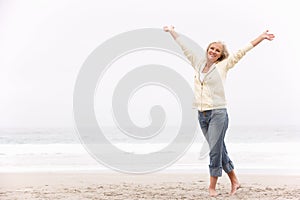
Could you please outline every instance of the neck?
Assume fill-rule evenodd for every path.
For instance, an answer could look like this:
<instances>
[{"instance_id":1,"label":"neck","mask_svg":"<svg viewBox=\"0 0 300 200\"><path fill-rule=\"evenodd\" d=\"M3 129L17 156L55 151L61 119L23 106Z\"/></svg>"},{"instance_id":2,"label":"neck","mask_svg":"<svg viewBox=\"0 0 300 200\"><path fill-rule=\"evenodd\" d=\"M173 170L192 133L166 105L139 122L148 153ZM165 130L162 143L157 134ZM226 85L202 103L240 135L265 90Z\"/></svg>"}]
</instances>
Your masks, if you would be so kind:
<instances>
[{"instance_id":1,"label":"neck","mask_svg":"<svg viewBox=\"0 0 300 200\"><path fill-rule=\"evenodd\" d=\"M206 67L209 68L215 63L208 61L206 63Z\"/></svg>"}]
</instances>

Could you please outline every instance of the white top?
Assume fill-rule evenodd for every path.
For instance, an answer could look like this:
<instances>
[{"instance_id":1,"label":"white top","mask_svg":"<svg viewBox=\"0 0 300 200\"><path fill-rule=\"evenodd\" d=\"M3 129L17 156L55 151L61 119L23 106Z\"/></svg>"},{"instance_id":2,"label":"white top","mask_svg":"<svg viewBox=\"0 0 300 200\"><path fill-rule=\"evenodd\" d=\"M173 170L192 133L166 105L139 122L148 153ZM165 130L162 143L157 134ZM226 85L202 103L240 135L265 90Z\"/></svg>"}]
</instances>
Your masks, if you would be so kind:
<instances>
[{"instance_id":1,"label":"white top","mask_svg":"<svg viewBox=\"0 0 300 200\"><path fill-rule=\"evenodd\" d=\"M199 77L201 82L203 82L204 78L206 74L207 73L200 72L200 77Z\"/></svg>"},{"instance_id":2,"label":"white top","mask_svg":"<svg viewBox=\"0 0 300 200\"><path fill-rule=\"evenodd\" d=\"M199 54L188 48L188 46L180 36L176 38L176 41L181 48L183 52L186 57L191 63L193 67L195 72L194 85L194 90L195 96L193 105L200 111L211 110L215 109L226 108L226 103L224 83L226 82L226 76L229 70L235 66L244 56L248 51L254 47L250 42L242 48L237 51L233 53L227 58L219 62L214 64L214 68L209 72L210 79L208 83L204 84L200 80L200 74L202 67L207 60L206 59L205 54ZM207 78L205 76L204 80ZM208 76L208 73L205 74Z\"/></svg>"}]
</instances>

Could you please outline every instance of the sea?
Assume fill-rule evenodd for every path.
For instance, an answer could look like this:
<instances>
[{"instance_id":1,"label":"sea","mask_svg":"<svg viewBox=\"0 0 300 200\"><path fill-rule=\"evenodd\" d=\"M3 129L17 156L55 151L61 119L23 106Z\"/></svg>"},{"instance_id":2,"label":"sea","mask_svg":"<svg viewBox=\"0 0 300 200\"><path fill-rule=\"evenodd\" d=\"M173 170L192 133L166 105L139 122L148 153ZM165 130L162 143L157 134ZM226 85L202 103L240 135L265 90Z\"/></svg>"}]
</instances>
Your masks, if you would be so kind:
<instances>
[{"instance_id":1,"label":"sea","mask_svg":"<svg viewBox=\"0 0 300 200\"><path fill-rule=\"evenodd\" d=\"M4 128L0 129L0 173L19 172L108 172L117 171L122 172L122 170L114 169L104 164L89 153L75 128L62 128ZM266 126L236 126L228 129L225 139L226 144L229 155L235 166L236 171L243 173L266 174L300 175L300 126L288 126L284 127ZM195 139L181 156L179 159L167 166L155 171L170 173L176 172L189 173L208 173L208 168L209 160L208 156L201 156L201 149L205 142L204 138L200 130L197 130ZM120 134L118 129L113 127L107 127L106 132L109 137L110 142L122 150L126 152L127 148L130 153L147 155L147 152L158 151L158 146L164 146L169 142L167 139L155 144L147 143L132 144L131 141L126 139L127 135ZM168 136L177 133L170 130Z\"/></svg>"}]
</instances>

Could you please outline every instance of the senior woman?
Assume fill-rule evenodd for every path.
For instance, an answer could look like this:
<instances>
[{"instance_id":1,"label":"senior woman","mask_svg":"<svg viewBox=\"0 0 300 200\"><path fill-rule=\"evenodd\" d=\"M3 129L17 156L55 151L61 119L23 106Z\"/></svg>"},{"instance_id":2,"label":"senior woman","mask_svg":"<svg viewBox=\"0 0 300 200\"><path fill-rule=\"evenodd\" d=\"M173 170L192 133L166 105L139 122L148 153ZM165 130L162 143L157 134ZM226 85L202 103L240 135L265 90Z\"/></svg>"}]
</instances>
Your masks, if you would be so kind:
<instances>
[{"instance_id":1,"label":"senior woman","mask_svg":"<svg viewBox=\"0 0 300 200\"><path fill-rule=\"evenodd\" d=\"M195 105L198 110L198 117L201 129L209 145L210 149L209 155L210 159L209 170L210 174L209 195L213 197L218 195L216 191L216 186L218 177L222 176L222 169L226 172L231 182L231 195L235 194L240 185L237 177L234 171L233 163L229 157L224 140L227 128L228 128L228 116L226 107L226 103L224 85L227 73L247 52L260 43L265 40L273 40L275 36L267 31L264 32L235 53L230 56L224 43L218 41L210 43L207 48L205 57L194 53L185 43L178 33L176 33L173 26L165 26L163 31L169 32L181 48L193 67L195 72L194 81Z\"/></svg>"}]
</instances>

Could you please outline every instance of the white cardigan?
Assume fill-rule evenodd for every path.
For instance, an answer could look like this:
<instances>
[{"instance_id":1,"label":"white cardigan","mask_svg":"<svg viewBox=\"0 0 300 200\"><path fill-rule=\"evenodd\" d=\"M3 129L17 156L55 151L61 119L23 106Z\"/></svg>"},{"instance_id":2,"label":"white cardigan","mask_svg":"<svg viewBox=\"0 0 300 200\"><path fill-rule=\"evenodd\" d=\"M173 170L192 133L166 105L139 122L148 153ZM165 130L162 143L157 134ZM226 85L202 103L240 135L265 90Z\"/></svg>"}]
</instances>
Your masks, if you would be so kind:
<instances>
[{"instance_id":1,"label":"white cardigan","mask_svg":"<svg viewBox=\"0 0 300 200\"><path fill-rule=\"evenodd\" d=\"M200 73L203 69L206 63L206 53L204 57L194 53L185 43L183 39L182 40L180 36L176 38L176 41L179 45L195 70L194 83L194 91L195 99L193 104L199 111L203 111L215 109L226 108L225 86L224 86L228 70L232 68L246 53L253 48L253 45L250 43L244 47L220 62L213 64L210 69L206 74L206 75L201 83L200 78Z\"/></svg>"}]
</instances>

